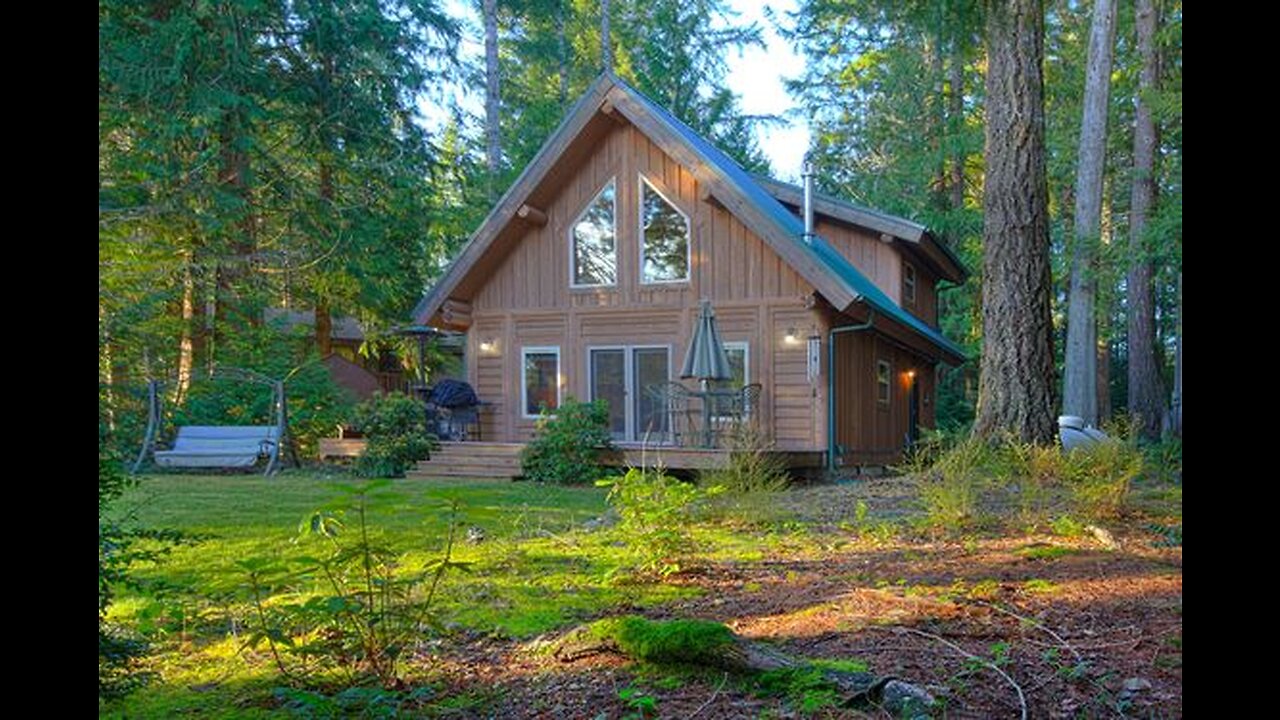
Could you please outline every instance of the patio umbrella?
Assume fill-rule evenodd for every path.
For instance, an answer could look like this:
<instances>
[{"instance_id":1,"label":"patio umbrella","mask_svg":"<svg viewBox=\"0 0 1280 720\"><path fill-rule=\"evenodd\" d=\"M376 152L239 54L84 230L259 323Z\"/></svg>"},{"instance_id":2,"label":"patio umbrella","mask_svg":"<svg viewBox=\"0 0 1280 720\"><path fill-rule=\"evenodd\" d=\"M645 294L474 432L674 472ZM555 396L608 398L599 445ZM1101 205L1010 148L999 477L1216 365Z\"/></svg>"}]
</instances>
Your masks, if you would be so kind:
<instances>
[{"instance_id":1,"label":"patio umbrella","mask_svg":"<svg viewBox=\"0 0 1280 720\"><path fill-rule=\"evenodd\" d=\"M696 327L685 357L681 374L682 379L695 378L701 381L703 391L706 391L709 381L731 379L732 373L727 356L716 325L715 316L709 300L703 299L701 303L700 312Z\"/></svg>"}]
</instances>

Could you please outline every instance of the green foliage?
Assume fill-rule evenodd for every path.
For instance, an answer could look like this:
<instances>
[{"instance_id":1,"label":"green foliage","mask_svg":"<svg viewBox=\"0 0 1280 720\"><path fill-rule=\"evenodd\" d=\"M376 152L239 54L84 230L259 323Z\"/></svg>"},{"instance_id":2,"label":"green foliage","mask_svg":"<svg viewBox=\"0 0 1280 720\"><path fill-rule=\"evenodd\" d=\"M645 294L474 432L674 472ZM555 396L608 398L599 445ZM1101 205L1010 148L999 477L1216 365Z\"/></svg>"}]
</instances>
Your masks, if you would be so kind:
<instances>
[{"instance_id":1,"label":"green foliage","mask_svg":"<svg viewBox=\"0 0 1280 720\"><path fill-rule=\"evenodd\" d=\"M610 486L608 501L619 514L620 520L614 531L626 542L637 570L665 577L681 570L683 559L693 551L689 528L695 504L703 495L695 486L668 475L660 468L651 469L629 468L625 474L596 482L601 486Z\"/></svg>"},{"instance_id":2,"label":"green foliage","mask_svg":"<svg viewBox=\"0 0 1280 720\"><path fill-rule=\"evenodd\" d=\"M354 685L371 678L384 688L395 687L400 679L400 664L434 623L434 606L443 577L449 571L468 570L471 564L454 559L459 507L456 501L448 507L448 534L440 557L419 570L405 570L399 556L374 526L374 514L386 510L397 497L389 491L389 481L381 480L350 486L341 501L305 516L299 528L299 538L319 545L320 553L300 558L296 566L268 558L249 558L238 561L252 611L247 647L266 646L281 676L296 685L315 672L338 670ZM319 589L296 600L275 601L270 598L280 589L298 583Z\"/></svg>"},{"instance_id":3,"label":"green foliage","mask_svg":"<svg viewBox=\"0 0 1280 720\"><path fill-rule=\"evenodd\" d=\"M638 688L629 686L618 690L618 696L630 712L623 716L624 720L643 720L657 716L657 699Z\"/></svg>"},{"instance_id":4,"label":"green foliage","mask_svg":"<svg viewBox=\"0 0 1280 720\"><path fill-rule=\"evenodd\" d=\"M801 716L808 716L839 706L843 699L829 676L831 673L850 674L859 674L868 672L868 666L863 662L846 660L816 660L809 664L765 672L755 678L755 691L760 695L784 697Z\"/></svg>"},{"instance_id":5,"label":"green foliage","mask_svg":"<svg viewBox=\"0 0 1280 720\"><path fill-rule=\"evenodd\" d=\"M378 394L356 408L352 423L364 433L368 440L365 451L356 461L356 472L363 477L403 477L404 473L417 462L429 456L434 440L426 431L425 408L419 400L398 392L387 394Z\"/></svg>"},{"instance_id":6,"label":"green foliage","mask_svg":"<svg viewBox=\"0 0 1280 720\"><path fill-rule=\"evenodd\" d=\"M720 653L723 647L734 642L733 634L724 624L714 622L688 619L656 621L633 615L598 620L590 626L590 633L597 638L612 640L625 655L639 661L661 665L695 666L720 662Z\"/></svg>"},{"instance_id":7,"label":"green foliage","mask_svg":"<svg viewBox=\"0 0 1280 720\"><path fill-rule=\"evenodd\" d=\"M99 698L104 699L124 695L144 682L148 677L138 669L138 661L147 653L148 645L127 629L108 621L107 614L118 586L127 580L127 571L134 558L130 548L133 537L128 531L104 515L111 503L120 497L130 483L114 458L106 455L100 441L99 458Z\"/></svg>"},{"instance_id":8,"label":"green foliage","mask_svg":"<svg viewBox=\"0 0 1280 720\"><path fill-rule=\"evenodd\" d=\"M1010 497L1017 510L1016 517L1024 527L1038 527L1050 523L1051 516L1059 515L1055 528L1077 515L1097 519L1114 517L1123 511L1133 481L1144 471L1144 455L1134 444L1114 439L1066 452L1057 447L1022 443L1008 438L991 442L969 437L950 443L941 437L930 440L902 468L921 477L921 500L926 511L926 522L933 527L954 531L970 527L981 520L984 507L1002 510Z\"/></svg>"},{"instance_id":9,"label":"green foliage","mask_svg":"<svg viewBox=\"0 0 1280 720\"><path fill-rule=\"evenodd\" d=\"M749 425L745 425L733 433L730 442L727 465L720 469L702 471L699 475L699 484L705 487L718 487L730 495L746 495L781 492L790 486L790 477L787 472L785 460L777 454L769 452L773 447L759 430Z\"/></svg>"},{"instance_id":10,"label":"green foliage","mask_svg":"<svg viewBox=\"0 0 1280 720\"><path fill-rule=\"evenodd\" d=\"M931 526L951 531L962 530L974 524L978 520L980 491L984 482L984 462L989 457L987 444L978 438L969 438L958 443L949 450L940 454L921 478L920 496L926 512L927 521Z\"/></svg>"},{"instance_id":11,"label":"green foliage","mask_svg":"<svg viewBox=\"0 0 1280 720\"><path fill-rule=\"evenodd\" d=\"M361 718L365 720L392 720L398 718L420 717L423 710L438 694L433 686L423 686L410 691L389 690L384 688L356 686L347 688L332 695L301 689L282 687L275 690L276 699L285 710L295 717L307 720L342 720L348 718Z\"/></svg>"},{"instance_id":12,"label":"green foliage","mask_svg":"<svg viewBox=\"0 0 1280 720\"><path fill-rule=\"evenodd\" d=\"M534 437L522 450L521 459L524 476L529 481L557 484L584 485L594 482L602 474L601 455L613 449L612 437L609 430L608 405L602 400L585 403L567 397L553 415L543 412L536 425Z\"/></svg>"}]
</instances>

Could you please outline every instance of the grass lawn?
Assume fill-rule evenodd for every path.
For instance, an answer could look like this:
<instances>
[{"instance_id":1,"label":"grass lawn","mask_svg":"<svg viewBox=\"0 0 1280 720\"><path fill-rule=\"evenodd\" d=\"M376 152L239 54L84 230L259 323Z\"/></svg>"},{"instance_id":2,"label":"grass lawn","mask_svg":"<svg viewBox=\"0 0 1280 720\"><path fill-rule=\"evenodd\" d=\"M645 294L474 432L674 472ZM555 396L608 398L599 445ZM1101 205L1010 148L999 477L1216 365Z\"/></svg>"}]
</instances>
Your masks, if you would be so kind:
<instances>
[{"instance_id":1,"label":"grass lawn","mask_svg":"<svg viewBox=\"0 0 1280 720\"><path fill-rule=\"evenodd\" d=\"M194 544L175 549L162 563L138 568L135 577L168 587L143 593L125 591L113 607L113 616L136 624L160 642L153 666L160 679L107 713L123 717L158 717L181 713L242 717L269 712L243 704L270 687L274 672L262 656L242 652L239 636L248 617L245 573L235 562L254 557L288 562L307 553L307 543L298 541L300 521L313 511L344 497L342 489L360 482L347 476L298 472L271 478L256 476L149 476L118 505L147 527L178 529L203 538ZM399 480L371 514L373 528L400 553L406 570L419 567L441 556L450 520L449 503L458 500L460 527L483 529L483 541L459 543L455 559L475 563L473 572L448 575L442 587L441 620L466 629L502 637L530 637L623 603L642 606L692 594L692 589L661 585L619 586L607 579L628 549L591 534L572 533L572 529L606 512L604 489L567 488L501 481Z\"/></svg>"}]
</instances>

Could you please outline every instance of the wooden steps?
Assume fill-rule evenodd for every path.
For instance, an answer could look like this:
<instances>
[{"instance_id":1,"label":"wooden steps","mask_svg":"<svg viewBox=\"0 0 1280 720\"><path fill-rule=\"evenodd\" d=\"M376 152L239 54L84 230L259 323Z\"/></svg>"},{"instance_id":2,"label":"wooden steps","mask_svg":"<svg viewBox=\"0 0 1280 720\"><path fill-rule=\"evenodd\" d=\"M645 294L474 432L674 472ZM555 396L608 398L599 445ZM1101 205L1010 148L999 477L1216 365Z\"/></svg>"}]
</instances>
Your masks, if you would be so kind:
<instances>
[{"instance_id":1,"label":"wooden steps","mask_svg":"<svg viewBox=\"0 0 1280 720\"><path fill-rule=\"evenodd\" d=\"M516 443L475 442L441 442L438 450L434 451L430 459L419 463L415 468L406 474L410 477L458 477L512 479L521 475L520 453L524 445Z\"/></svg>"}]
</instances>

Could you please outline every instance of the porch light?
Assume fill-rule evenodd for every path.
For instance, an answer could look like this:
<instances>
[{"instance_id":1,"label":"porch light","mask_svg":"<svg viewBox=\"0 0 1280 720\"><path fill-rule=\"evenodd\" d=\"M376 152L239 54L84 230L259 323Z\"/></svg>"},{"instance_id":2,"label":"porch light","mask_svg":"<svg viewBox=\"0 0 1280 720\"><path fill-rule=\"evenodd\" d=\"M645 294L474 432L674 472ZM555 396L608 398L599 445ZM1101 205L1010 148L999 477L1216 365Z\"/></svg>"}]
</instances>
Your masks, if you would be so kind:
<instances>
[{"instance_id":1,"label":"porch light","mask_svg":"<svg viewBox=\"0 0 1280 720\"><path fill-rule=\"evenodd\" d=\"M481 340L479 344L479 351L486 353L491 353L495 351L497 342L496 339Z\"/></svg>"},{"instance_id":2,"label":"porch light","mask_svg":"<svg viewBox=\"0 0 1280 720\"><path fill-rule=\"evenodd\" d=\"M788 327L784 336L784 342L789 345L793 345L799 343L799 336L795 327Z\"/></svg>"}]
</instances>

